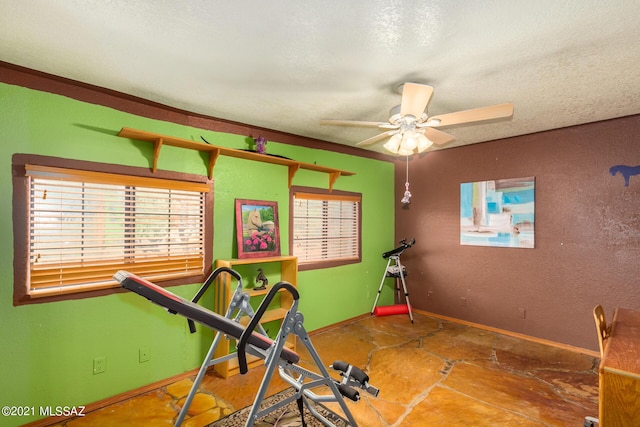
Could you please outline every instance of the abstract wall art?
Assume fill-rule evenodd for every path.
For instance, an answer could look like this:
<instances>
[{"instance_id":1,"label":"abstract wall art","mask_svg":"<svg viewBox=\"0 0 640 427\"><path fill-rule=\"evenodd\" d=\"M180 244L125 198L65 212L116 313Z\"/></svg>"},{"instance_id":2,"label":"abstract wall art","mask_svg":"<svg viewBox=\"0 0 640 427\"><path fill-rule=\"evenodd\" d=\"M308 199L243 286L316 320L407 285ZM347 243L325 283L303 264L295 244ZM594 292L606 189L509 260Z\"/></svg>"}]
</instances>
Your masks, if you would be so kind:
<instances>
[{"instance_id":1,"label":"abstract wall art","mask_svg":"<svg viewBox=\"0 0 640 427\"><path fill-rule=\"evenodd\" d=\"M535 236L534 230L535 218L535 177L524 177L464 183L460 187L460 245L524 248L534 248Z\"/></svg>"},{"instance_id":2,"label":"abstract wall art","mask_svg":"<svg viewBox=\"0 0 640 427\"><path fill-rule=\"evenodd\" d=\"M619 164L621 165L616 165L611 167L609 171L612 176L619 174L624 178L624 186L629 187L630 176L640 175L640 165L634 166L625 165Z\"/></svg>"}]
</instances>

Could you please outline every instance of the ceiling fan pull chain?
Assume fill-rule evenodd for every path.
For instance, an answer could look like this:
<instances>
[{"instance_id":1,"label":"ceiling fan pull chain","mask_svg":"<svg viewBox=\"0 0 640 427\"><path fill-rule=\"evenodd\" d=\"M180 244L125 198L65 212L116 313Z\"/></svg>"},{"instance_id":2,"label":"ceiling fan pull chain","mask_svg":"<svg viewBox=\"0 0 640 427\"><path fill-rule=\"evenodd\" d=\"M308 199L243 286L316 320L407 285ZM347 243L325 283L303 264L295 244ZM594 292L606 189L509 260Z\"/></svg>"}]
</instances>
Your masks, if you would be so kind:
<instances>
[{"instance_id":1,"label":"ceiling fan pull chain","mask_svg":"<svg viewBox=\"0 0 640 427\"><path fill-rule=\"evenodd\" d=\"M410 203L411 194L409 190L409 176L408 178L409 166L408 162L409 160L409 156L407 156L406 159L406 179L404 196L400 202L406 205Z\"/></svg>"}]
</instances>

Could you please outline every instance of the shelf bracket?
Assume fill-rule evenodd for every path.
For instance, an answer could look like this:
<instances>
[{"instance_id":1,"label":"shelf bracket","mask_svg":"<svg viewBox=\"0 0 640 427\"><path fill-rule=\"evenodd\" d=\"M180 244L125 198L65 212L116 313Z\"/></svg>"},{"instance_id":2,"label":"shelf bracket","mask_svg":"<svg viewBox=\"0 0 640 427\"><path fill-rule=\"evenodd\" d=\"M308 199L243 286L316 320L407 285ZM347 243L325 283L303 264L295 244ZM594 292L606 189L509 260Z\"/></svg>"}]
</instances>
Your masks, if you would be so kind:
<instances>
[{"instance_id":1,"label":"shelf bracket","mask_svg":"<svg viewBox=\"0 0 640 427\"><path fill-rule=\"evenodd\" d=\"M288 187L291 188L293 179L296 173L299 169L300 168L300 164L296 163L297 164L292 164L288 166Z\"/></svg>"},{"instance_id":2,"label":"shelf bracket","mask_svg":"<svg viewBox=\"0 0 640 427\"><path fill-rule=\"evenodd\" d=\"M220 154L220 150L221 149L217 148L213 150L212 149L209 153L208 172L208 177L209 179L213 179L213 170L218 157Z\"/></svg>"},{"instance_id":3,"label":"shelf bracket","mask_svg":"<svg viewBox=\"0 0 640 427\"><path fill-rule=\"evenodd\" d=\"M154 145L154 149L153 166L152 170L154 174L157 170L157 165L160 152L161 148L163 144L163 139L164 138L160 137L153 141Z\"/></svg>"},{"instance_id":4,"label":"shelf bracket","mask_svg":"<svg viewBox=\"0 0 640 427\"><path fill-rule=\"evenodd\" d=\"M341 172L339 171L334 171L336 172L331 172L329 175L329 191L331 192L333 188L333 186L337 179L341 176Z\"/></svg>"}]
</instances>

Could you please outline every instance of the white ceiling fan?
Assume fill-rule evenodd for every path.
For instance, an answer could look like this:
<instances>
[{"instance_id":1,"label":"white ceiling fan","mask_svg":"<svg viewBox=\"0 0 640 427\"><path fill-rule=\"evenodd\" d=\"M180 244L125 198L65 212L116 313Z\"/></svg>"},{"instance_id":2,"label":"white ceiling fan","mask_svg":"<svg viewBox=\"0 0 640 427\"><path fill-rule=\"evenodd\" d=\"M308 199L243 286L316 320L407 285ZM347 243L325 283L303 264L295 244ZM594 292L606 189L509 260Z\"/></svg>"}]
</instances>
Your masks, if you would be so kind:
<instances>
[{"instance_id":1,"label":"white ceiling fan","mask_svg":"<svg viewBox=\"0 0 640 427\"><path fill-rule=\"evenodd\" d=\"M452 142L455 137L436 128L490 121L509 118L513 116L513 103L507 103L467 110L444 114L430 117L425 111L433 94L433 86L409 82L402 85L402 92L401 104L391 109L388 122L379 122L340 120L320 120L321 124L326 125L375 127L386 130L377 135L357 143L356 146L368 146L388 138L390 139L384 144L384 148L394 154L406 156L425 151L433 144L442 145Z\"/></svg>"}]
</instances>

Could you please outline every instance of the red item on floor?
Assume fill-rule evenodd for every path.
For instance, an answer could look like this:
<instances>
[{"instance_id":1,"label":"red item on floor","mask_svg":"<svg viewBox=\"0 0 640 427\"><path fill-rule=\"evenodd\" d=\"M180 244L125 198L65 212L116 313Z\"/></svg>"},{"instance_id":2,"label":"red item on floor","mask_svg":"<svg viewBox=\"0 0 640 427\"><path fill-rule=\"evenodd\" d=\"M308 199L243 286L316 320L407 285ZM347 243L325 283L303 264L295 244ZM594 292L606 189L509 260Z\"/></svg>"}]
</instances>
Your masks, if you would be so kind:
<instances>
[{"instance_id":1,"label":"red item on floor","mask_svg":"<svg viewBox=\"0 0 640 427\"><path fill-rule=\"evenodd\" d=\"M397 305L383 306L375 307L373 315L378 316L384 316L402 314L409 314L409 307L405 304L395 304Z\"/></svg>"}]
</instances>

